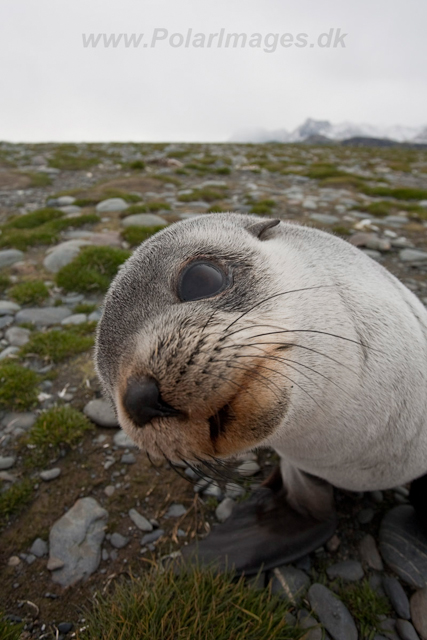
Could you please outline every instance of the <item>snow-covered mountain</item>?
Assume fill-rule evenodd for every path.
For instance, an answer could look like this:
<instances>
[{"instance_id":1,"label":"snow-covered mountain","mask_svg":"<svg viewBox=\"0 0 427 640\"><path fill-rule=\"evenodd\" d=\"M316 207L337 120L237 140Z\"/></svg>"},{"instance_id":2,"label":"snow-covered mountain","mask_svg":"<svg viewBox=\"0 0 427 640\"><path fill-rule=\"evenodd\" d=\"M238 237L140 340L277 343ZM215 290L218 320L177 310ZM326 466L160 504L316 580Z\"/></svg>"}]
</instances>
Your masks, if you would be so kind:
<instances>
[{"instance_id":1,"label":"snow-covered mountain","mask_svg":"<svg viewBox=\"0 0 427 640\"><path fill-rule=\"evenodd\" d=\"M258 143L274 141L281 142L301 142L313 136L321 136L333 140L342 140L354 137L365 137L389 139L400 142L427 143L427 126L415 127L408 127L399 125L384 127L380 127L367 124L355 124L348 122L333 124L326 120L316 120L310 118L291 132L284 129L269 131L263 128L245 129L239 130L230 138L230 142L249 142Z\"/></svg>"}]
</instances>

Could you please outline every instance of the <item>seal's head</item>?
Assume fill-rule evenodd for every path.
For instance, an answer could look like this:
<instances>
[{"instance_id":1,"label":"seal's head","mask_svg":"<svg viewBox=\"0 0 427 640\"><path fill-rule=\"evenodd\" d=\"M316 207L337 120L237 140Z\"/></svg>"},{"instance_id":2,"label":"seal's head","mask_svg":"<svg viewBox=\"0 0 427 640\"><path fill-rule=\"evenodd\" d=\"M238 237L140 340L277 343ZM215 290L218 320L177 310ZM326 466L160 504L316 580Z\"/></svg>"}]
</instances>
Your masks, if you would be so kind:
<instances>
[{"instance_id":1,"label":"seal's head","mask_svg":"<svg viewBox=\"0 0 427 640\"><path fill-rule=\"evenodd\" d=\"M278 321L274 314L274 302L269 302L280 290L272 274L269 252L262 249L274 236L279 221L229 213L205 215L174 224L145 241L119 271L106 297L103 316L98 327L96 353L97 370L105 391L109 394L116 407L120 424L136 443L154 457L164 456L171 460L208 460L213 456L226 457L258 446L276 429L286 412L289 395L283 375L285 365L280 352L287 346L259 336Z\"/></svg>"}]
</instances>

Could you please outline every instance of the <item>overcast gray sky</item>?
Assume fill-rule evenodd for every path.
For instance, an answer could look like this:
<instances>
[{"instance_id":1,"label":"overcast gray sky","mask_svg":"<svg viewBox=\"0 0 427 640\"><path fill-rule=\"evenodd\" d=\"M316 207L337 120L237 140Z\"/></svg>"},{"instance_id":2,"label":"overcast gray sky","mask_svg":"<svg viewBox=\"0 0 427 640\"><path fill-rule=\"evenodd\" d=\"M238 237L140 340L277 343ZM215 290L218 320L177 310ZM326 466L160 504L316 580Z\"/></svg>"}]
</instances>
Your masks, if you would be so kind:
<instances>
[{"instance_id":1,"label":"overcast gray sky","mask_svg":"<svg viewBox=\"0 0 427 640\"><path fill-rule=\"evenodd\" d=\"M292 129L308 117L339 122L344 120L382 125L400 124L418 126L427 124L427 2L423 0L358 0L352 3L341 0L77 0L0 0L0 139L14 141L165 141L224 141L240 128ZM83 47L83 34L145 34L137 47L126 47L122 39L116 47L105 47L101 38L96 47ZM318 47L317 36L340 28L336 47ZM247 33L246 47L234 46L224 46L228 33ZM219 34L207 47L209 35L224 28L224 40L219 48ZM285 48L271 35L287 33ZM256 46L258 36L249 41L254 33L261 33L263 46ZM159 39L151 46L155 28ZM306 47L295 46L305 39ZM308 35L296 41L298 34Z\"/></svg>"}]
</instances>

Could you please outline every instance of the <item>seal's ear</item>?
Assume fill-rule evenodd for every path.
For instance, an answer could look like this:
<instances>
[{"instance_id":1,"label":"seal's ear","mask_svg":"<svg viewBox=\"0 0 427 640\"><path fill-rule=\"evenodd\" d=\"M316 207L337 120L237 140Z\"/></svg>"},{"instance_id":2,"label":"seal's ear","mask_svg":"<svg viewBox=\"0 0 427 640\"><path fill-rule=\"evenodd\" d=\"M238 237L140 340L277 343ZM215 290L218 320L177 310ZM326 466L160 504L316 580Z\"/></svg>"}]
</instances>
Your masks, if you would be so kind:
<instances>
[{"instance_id":1,"label":"seal's ear","mask_svg":"<svg viewBox=\"0 0 427 640\"><path fill-rule=\"evenodd\" d=\"M250 226L247 230L248 232L262 240L265 232L271 228L278 225L281 221L277 219L269 220L257 222Z\"/></svg>"}]
</instances>

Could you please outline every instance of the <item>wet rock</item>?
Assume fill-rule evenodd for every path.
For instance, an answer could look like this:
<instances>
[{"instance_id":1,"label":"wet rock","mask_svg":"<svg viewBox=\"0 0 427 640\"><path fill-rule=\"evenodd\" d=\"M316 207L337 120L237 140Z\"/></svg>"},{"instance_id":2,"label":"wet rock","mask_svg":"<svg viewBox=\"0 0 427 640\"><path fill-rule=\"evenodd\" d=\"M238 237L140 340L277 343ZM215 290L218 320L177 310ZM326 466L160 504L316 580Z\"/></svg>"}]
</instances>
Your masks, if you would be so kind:
<instances>
[{"instance_id":1,"label":"wet rock","mask_svg":"<svg viewBox=\"0 0 427 640\"><path fill-rule=\"evenodd\" d=\"M102 201L96 205L96 211L100 213L117 212L123 211L123 210L127 209L129 205L126 201L121 198L111 198Z\"/></svg>"},{"instance_id":2,"label":"wet rock","mask_svg":"<svg viewBox=\"0 0 427 640\"><path fill-rule=\"evenodd\" d=\"M427 640L427 587L414 593L411 598L410 603L412 622L414 626L421 638L421 640Z\"/></svg>"},{"instance_id":3,"label":"wet rock","mask_svg":"<svg viewBox=\"0 0 427 640\"><path fill-rule=\"evenodd\" d=\"M320 584L313 584L308 591L308 598L311 606L323 625L334 640L358 640L358 634L356 626L353 619L345 605L328 589L324 586Z\"/></svg>"},{"instance_id":4,"label":"wet rock","mask_svg":"<svg viewBox=\"0 0 427 640\"><path fill-rule=\"evenodd\" d=\"M129 540L129 538L124 536L119 533L116 532L111 535L110 541L111 545L117 549L119 549L123 548L128 544Z\"/></svg>"},{"instance_id":5,"label":"wet rock","mask_svg":"<svg viewBox=\"0 0 427 640\"><path fill-rule=\"evenodd\" d=\"M62 242L52 249L48 250L45 258L43 264L47 271L53 273L57 273L62 267L67 265L79 254L81 247L90 245L90 243L84 240L76 240L78 239Z\"/></svg>"},{"instance_id":6,"label":"wet rock","mask_svg":"<svg viewBox=\"0 0 427 640\"><path fill-rule=\"evenodd\" d=\"M101 554L101 545L104 538L106 524L108 517L108 512L99 505L96 500L90 497L86 497L78 500L69 511L56 521L51 529L49 539L50 554L48 567L52 572L52 580L64 587L69 586L81 579L85 579L93 573L99 565Z\"/></svg>"},{"instance_id":7,"label":"wet rock","mask_svg":"<svg viewBox=\"0 0 427 640\"><path fill-rule=\"evenodd\" d=\"M30 331L26 329L19 327L10 327L5 333L5 337L11 346L20 347L24 345L29 341Z\"/></svg>"},{"instance_id":8,"label":"wet rock","mask_svg":"<svg viewBox=\"0 0 427 640\"><path fill-rule=\"evenodd\" d=\"M125 217L121 222L124 227L135 226L143 227L162 226L167 226L168 223L162 218L158 215L145 213L141 213Z\"/></svg>"},{"instance_id":9,"label":"wet rock","mask_svg":"<svg viewBox=\"0 0 427 640\"><path fill-rule=\"evenodd\" d=\"M357 581L363 578L364 574L363 568L359 562L352 560L347 560L333 565L326 570L328 577L332 580L336 578L340 578L346 581L352 582Z\"/></svg>"},{"instance_id":10,"label":"wet rock","mask_svg":"<svg viewBox=\"0 0 427 640\"><path fill-rule=\"evenodd\" d=\"M10 249L8 250L4 250L0 251L0 269L10 266L17 262L24 260L24 252L14 249Z\"/></svg>"},{"instance_id":11,"label":"wet rock","mask_svg":"<svg viewBox=\"0 0 427 640\"><path fill-rule=\"evenodd\" d=\"M48 546L47 542L40 538L37 538L33 543L30 549L30 553L37 557L42 557L48 553Z\"/></svg>"},{"instance_id":12,"label":"wet rock","mask_svg":"<svg viewBox=\"0 0 427 640\"><path fill-rule=\"evenodd\" d=\"M403 588L397 579L393 577L384 576L382 582L384 590L398 616L401 618L409 620L410 618L410 607L408 598Z\"/></svg>"},{"instance_id":13,"label":"wet rock","mask_svg":"<svg viewBox=\"0 0 427 640\"><path fill-rule=\"evenodd\" d=\"M151 532L153 529L153 525L142 515L135 509L129 509L129 516L135 525L142 531L147 532Z\"/></svg>"},{"instance_id":14,"label":"wet rock","mask_svg":"<svg viewBox=\"0 0 427 640\"><path fill-rule=\"evenodd\" d=\"M426 538L418 523L413 507L409 505L403 505L394 508L385 516L381 524L379 535L381 555L384 561L406 584L419 589L427 586L427 543Z\"/></svg>"},{"instance_id":15,"label":"wet rock","mask_svg":"<svg viewBox=\"0 0 427 640\"><path fill-rule=\"evenodd\" d=\"M120 427L115 413L111 405L107 400L101 399L95 399L87 403L83 410L83 413L96 424L102 427L115 428Z\"/></svg>"},{"instance_id":16,"label":"wet rock","mask_svg":"<svg viewBox=\"0 0 427 640\"><path fill-rule=\"evenodd\" d=\"M362 560L368 567L381 572L384 568L382 560L380 555L374 538L372 535L368 534L362 540L360 544L359 549Z\"/></svg>"},{"instance_id":17,"label":"wet rock","mask_svg":"<svg viewBox=\"0 0 427 640\"><path fill-rule=\"evenodd\" d=\"M310 579L304 572L291 566L282 566L284 567L275 568L272 572L272 579L271 584L272 592L279 595L290 602L295 605L299 604L306 592L310 584Z\"/></svg>"},{"instance_id":18,"label":"wet rock","mask_svg":"<svg viewBox=\"0 0 427 640\"><path fill-rule=\"evenodd\" d=\"M45 481L50 481L56 479L61 473L61 469L59 468L54 468L40 472L40 478Z\"/></svg>"},{"instance_id":19,"label":"wet rock","mask_svg":"<svg viewBox=\"0 0 427 640\"><path fill-rule=\"evenodd\" d=\"M71 315L71 311L66 306L62 306L58 307L28 308L23 309L16 314L16 323L31 323L40 326L49 326L61 323L63 319Z\"/></svg>"},{"instance_id":20,"label":"wet rock","mask_svg":"<svg viewBox=\"0 0 427 640\"><path fill-rule=\"evenodd\" d=\"M396 630L400 636L401 640L420 640L420 639L412 624L406 620L398 619L396 622Z\"/></svg>"},{"instance_id":21,"label":"wet rock","mask_svg":"<svg viewBox=\"0 0 427 640\"><path fill-rule=\"evenodd\" d=\"M215 515L219 522L225 522L230 516L233 510L235 503L233 499L227 497L218 505L215 511Z\"/></svg>"}]
</instances>

